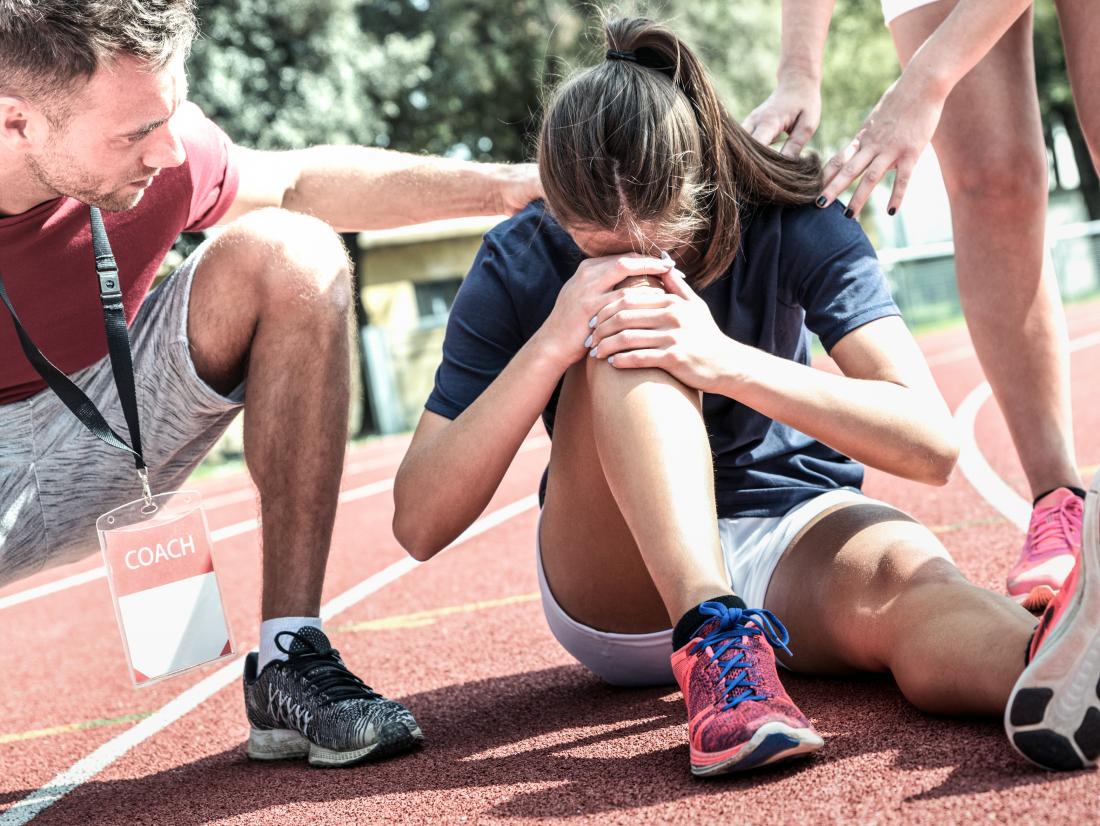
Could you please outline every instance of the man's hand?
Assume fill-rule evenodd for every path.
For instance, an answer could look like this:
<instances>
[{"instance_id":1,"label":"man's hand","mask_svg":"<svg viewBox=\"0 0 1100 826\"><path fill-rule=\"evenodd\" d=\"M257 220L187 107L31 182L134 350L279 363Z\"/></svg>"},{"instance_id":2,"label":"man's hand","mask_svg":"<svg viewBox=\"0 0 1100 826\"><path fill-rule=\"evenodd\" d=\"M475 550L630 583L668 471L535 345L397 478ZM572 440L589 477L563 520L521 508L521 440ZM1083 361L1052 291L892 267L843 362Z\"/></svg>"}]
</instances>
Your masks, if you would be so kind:
<instances>
[{"instance_id":1,"label":"man's hand","mask_svg":"<svg viewBox=\"0 0 1100 826\"><path fill-rule=\"evenodd\" d=\"M753 138L767 146L772 146L782 133L788 136L780 150L782 154L791 157L798 157L819 126L821 114L820 84L814 79L804 75L783 75L780 80L776 90L745 119L743 125Z\"/></svg>"},{"instance_id":2,"label":"man's hand","mask_svg":"<svg viewBox=\"0 0 1100 826\"><path fill-rule=\"evenodd\" d=\"M500 180L498 194L500 214L513 215L520 211L532 201L544 197L543 191L536 163L513 165L502 165L498 167Z\"/></svg>"}]
</instances>

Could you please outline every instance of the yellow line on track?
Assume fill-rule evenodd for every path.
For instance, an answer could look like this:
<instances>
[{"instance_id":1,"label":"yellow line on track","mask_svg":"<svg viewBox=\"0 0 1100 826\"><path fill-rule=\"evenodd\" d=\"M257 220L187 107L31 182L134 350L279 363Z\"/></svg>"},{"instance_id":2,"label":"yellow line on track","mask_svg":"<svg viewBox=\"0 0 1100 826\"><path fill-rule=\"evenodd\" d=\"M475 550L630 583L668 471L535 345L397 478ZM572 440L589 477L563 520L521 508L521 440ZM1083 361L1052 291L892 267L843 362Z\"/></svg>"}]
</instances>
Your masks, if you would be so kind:
<instances>
[{"instance_id":1,"label":"yellow line on track","mask_svg":"<svg viewBox=\"0 0 1100 826\"><path fill-rule=\"evenodd\" d=\"M408 629L421 627L433 624L441 617L470 613L537 601L540 597L539 592L525 594L452 606L412 613L347 624L333 628L334 632L351 632Z\"/></svg>"},{"instance_id":2,"label":"yellow line on track","mask_svg":"<svg viewBox=\"0 0 1100 826\"><path fill-rule=\"evenodd\" d=\"M0 734L0 745L10 743L55 736L63 734L115 725L140 720L150 716L151 712L140 712L115 718L101 719L67 724L53 727L9 734Z\"/></svg>"}]
</instances>

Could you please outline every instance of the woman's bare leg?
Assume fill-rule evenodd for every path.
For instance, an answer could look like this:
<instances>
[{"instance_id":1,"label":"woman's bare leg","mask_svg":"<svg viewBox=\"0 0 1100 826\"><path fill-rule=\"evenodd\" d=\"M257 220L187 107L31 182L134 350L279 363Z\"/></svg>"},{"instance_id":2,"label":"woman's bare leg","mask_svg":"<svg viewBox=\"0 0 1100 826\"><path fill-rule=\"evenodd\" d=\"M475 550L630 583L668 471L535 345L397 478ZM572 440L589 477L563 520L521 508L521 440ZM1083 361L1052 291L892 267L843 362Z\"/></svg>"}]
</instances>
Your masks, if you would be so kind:
<instances>
[{"instance_id":1,"label":"woman's bare leg","mask_svg":"<svg viewBox=\"0 0 1100 826\"><path fill-rule=\"evenodd\" d=\"M1056 0L1068 71L1078 115L1084 135L1089 146L1093 165L1100 171L1100 82L1100 52L1097 48L1100 36L1100 22L1095 3L1088 0Z\"/></svg>"},{"instance_id":2,"label":"woman's bare leg","mask_svg":"<svg viewBox=\"0 0 1100 826\"><path fill-rule=\"evenodd\" d=\"M1034 497L1061 486L1081 487L1072 440L1067 331L1053 271L1044 269L1044 240L1047 194L1047 161L1037 100L1030 9L950 94L933 142L949 194L954 234L958 288L975 349L1003 413ZM890 26L903 65L955 6L952 0L942 0L899 16ZM1095 40L1085 48L1095 51Z\"/></svg>"},{"instance_id":3,"label":"woman's bare leg","mask_svg":"<svg viewBox=\"0 0 1100 826\"><path fill-rule=\"evenodd\" d=\"M699 395L660 370L617 370L601 360L588 359L567 371L556 414L547 495L541 523L542 560L548 583L559 605L576 620L602 631L641 633L665 629L702 601L731 592L725 571L716 521L711 452L701 414Z\"/></svg>"},{"instance_id":4,"label":"woman's bare leg","mask_svg":"<svg viewBox=\"0 0 1100 826\"><path fill-rule=\"evenodd\" d=\"M923 711L946 714L1002 714L1010 693L1024 667L1028 642L1036 621L1034 617L1010 599L969 583L952 563L940 556L943 547L929 530L894 508L869 503L845 506L825 514L809 526L786 551L773 575L764 606L778 615L790 632L793 657L781 657L793 670L810 673L891 672L905 696Z\"/></svg>"}]
</instances>

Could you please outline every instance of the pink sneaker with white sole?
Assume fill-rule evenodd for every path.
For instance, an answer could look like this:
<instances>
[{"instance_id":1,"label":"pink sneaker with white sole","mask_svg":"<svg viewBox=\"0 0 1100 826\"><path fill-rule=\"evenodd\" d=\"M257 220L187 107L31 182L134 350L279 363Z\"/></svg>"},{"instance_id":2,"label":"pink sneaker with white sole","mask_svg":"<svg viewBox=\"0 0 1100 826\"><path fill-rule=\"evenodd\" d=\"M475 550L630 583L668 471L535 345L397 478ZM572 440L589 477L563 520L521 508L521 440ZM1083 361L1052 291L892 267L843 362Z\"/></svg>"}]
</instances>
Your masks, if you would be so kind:
<instances>
[{"instance_id":1,"label":"pink sneaker with white sole","mask_svg":"<svg viewBox=\"0 0 1100 826\"><path fill-rule=\"evenodd\" d=\"M1007 576L1007 593L1024 607L1035 613L1043 611L1060 589L1073 567L1080 549L1084 506L1081 498L1065 488L1058 488L1037 502L1033 511L1025 543L1019 559Z\"/></svg>"}]
</instances>

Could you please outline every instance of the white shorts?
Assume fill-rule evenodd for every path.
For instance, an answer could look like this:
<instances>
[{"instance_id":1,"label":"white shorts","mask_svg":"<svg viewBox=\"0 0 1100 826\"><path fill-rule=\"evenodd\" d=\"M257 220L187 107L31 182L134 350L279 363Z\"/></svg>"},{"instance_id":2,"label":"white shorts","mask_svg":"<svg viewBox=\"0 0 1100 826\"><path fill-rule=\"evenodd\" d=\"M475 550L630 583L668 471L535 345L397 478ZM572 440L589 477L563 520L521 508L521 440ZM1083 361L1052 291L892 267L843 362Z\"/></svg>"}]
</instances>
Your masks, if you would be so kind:
<instances>
[{"instance_id":1,"label":"white shorts","mask_svg":"<svg viewBox=\"0 0 1100 826\"><path fill-rule=\"evenodd\" d=\"M536 534L536 562L544 612L551 631L560 644L579 662L609 684L621 686L642 686L670 684L674 682L670 661L672 650L672 629L643 634L624 634L599 631L572 619L557 602L550 590L543 570L537 532ZM765 601L770 580L783 553L800 532L816 517L832 507L851 503L885 505L849 487L820 494L779 517L749 517L717 520L730 587L751 607L767 607Z\"/></svg>"},{"instance_id":2,"label":"white shorts","mask_svg":"<svg viewBox=\"0 0 1100 826\"><path fill-rule=\"evenodd\" d=\"M882 9L886 25L889 26L894 19L907 12L917 8L938 1L936 0L882 0Z\"/></svg>"}]
</instances>

